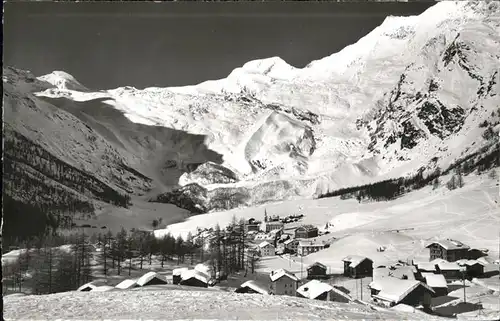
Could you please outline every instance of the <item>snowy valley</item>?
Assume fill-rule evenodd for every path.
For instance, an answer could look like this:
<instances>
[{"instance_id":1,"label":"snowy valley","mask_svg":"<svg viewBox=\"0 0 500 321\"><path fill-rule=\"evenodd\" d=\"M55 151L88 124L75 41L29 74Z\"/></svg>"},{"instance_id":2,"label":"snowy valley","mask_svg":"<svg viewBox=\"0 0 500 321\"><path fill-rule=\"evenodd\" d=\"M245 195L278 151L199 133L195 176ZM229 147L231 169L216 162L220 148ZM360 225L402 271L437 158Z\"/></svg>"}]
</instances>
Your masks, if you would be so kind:
<instances>
[{"instance_id":1,"label":"snowy valley","mask_svg":"<svg viewBox=\"0 0 500 321\"><path fill-rule=\"evenodd\" d=\"M111 293L64 292L46 295L12 295L5 297L7 318L54 318L54 307L58 318L78 318L261 319L306 320L321 319L438 319L444 314L466 319L497 318L498 275L500 206L500 1L465 2L440 1L417 17L387 17L383 23L357 42L332 55L297 69L278 57L250 61L223 78L185 87L92 89L65 72L57 71L38 77L27 71L11 67L3 67L4 105L4 252L2 266L23 256L17 244L48 231L83 232L81 246L95 249L85 265L94 278L105 278ZM467 280L468 299L479 305L485 300L484 308L459 313L461 285L448 281L447 303L433 297L433 312L424 313L417 302L414 309L395 302L396 308L384 308L372 302L374 273L358 294L357 280L345 280L345 258L354 255L370 258L374 269L400 264L410 269L430 260L429 244L451 239L460 241L481 254L484 276ZM136 277L143 273L143 259L149 254L149 270L171 276L172 269L203 263L221 266L212 249L215 228L231 234L238 222L244 229L254 221L266 221L238 250L246 258L248 246L258 249L267 241L273 243L273 255L261 255L255 274L243 262L227 281L213 274L219 285L202 292L164 285L121 291L113 287L125 278L121 265ZM269 278L276 270L286 269L298 276L317 261L325 265L333 283L346 288L351 297L349 304L283 296L266 296L230 293L244 281ZM281 234L292 235L303 225L319 230L311 244L322 244L319 251L298 255L278 249L278 237L266 229L268 214L278 216ZM127 256L116 257L120 234L129 234ZM145 242L161 242L173 242L167 251L161 245L144 248ZM114 267L101 263L108 245ZM299 214L301 220L283 222L283 218ZM419 269L417 283L428 287ZM52 247L46 245L42 252L52 255ZM22 269L10 266L12 277ZM110 244L100 239L108 231ZM35 278L29 272L18 278ZM452 313L437 313L450 307ZM91 233L94 239L84 244Z\"/></svg>"}]
</instances>

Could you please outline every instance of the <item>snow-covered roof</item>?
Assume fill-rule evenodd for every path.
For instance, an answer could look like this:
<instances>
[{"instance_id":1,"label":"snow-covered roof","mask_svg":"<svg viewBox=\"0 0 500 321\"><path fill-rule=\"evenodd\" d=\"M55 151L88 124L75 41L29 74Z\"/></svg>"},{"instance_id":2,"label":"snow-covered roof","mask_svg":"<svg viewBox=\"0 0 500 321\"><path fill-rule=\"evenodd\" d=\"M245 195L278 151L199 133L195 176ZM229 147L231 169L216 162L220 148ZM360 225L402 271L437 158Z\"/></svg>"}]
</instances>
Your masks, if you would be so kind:
<instances>
[{"instance_id":1,"label":"snow-covered roof","mask_svg":"<svg viewBox=\"0 0 500 321\"><path fill-rule=\"evenodd\" d=\"M148 272L139 278L136 283L140 286L144 286L144 285L152 280L152 279L157 278L161 280L166 282L166 279L157 273L155 272Z\"/></svg>"},{"instance_id":2,"label":"snow-covered roof","mask_svg":"<svg viewBox=\"0 0 500 321\"><path fill-rule=\"evenodd\" d=\"M436 265L439 263L444 262L449 262L446 260L441 258L437 258L435 259L430 261L429 263L432 263Z\"/></svg>"},{"instance_id":3,"label":"snow-covered roof","mask_svg":"<svg viewBox=\"0 0 500 321\"><path fill-rule=\"evenodd\" d=\"M291 272L284 269L279 269L275 271L272 271L270 274L271 281L273 282L285 276L295 281L299 281L299 279Z\"/></svg>"},{"instance_id":4,"label":"snow-covered roof","mask_svg":"<svg viewBox=\"0 0 500 321\"><path fill-rule=\"evenodd\" d=\"M436 264L432 262L423 262L421 263L417 263L417 268L422 271L436 271Z\"/></svg>"},{"instance_id":5,"label":"snow-covered roof","mask_svg":"<svg viewBox=\"0 0 500 321\"><path fill-rule=\"evenodd\" d=\"M186 267L181 267L183 268L179 268L173 269L172 274L174 276L181 276L181 274L185 271L190 270Z\"/></svg>"},{"instance_id":6,"label":"snow-covered roof","mask_svg":"<svg viewBox=\"0 0 500 321\"><path fill-rule=\"evenodd\" d=\"M355 255L351 255L346 257L342 260L342 261L351 263L349 265L349 266L354 268L364 261L366 260L370 260L371 261L369 258L361 256Z\"/></svg>"},{"instance_id":7,"label":"snow-covered roof","mask_svg":"<svg viewBox=\"0 0 500 321\"><path fill-rule=\"evenodd\" d=\"M93 292L103 292L110 291L116 288L113 287L108 285L102 285L104 286L99 286L95 287L90 291Z\"/></svg>"},{"instance_id":8,"label":"snow-covered roof","mask_svg":"<svg viewBox=\"0 0 500 321\"><path fill-rule=\"evenodd\" d=\"M371 288L381 291L373 297L383 300L391 302L398 303L402 300L410 293L420 285L424 286L427 289L434 294L434 291L427 285L415 280L403 280L390 277L386 277L388 278L383 278L373 281L370 285Z\"/></svg>"},{"instance_id":9,"label":"snow-covered roof","mask_svg":"<svg viewBox=\"0 0 500 321\"><path fill-rule=\"evenodd\" d=\"M81 291L87 288L93 289L97 287L97 286L92 283L92 282L88 282L90 283L87 283L81 286L77 289L77 291Z\"/></svg>"},{"instance_id":10,"label":"snow-covered roof","mask_svg":"<svg viewBox=\"0 0 500 321\"><path fill-rule=\"evenodd\" d=\"M245 282L239 287L242 288L247 287L261 294L268 295L269 293L268 289L266 287L259 283L253 280L250 280Z\"/></svg>"},{"instance_id":11,"label":"snow-covered roof","mask_svg":"<svg viewBox=\"0 0 500 321\"><path fill-rule=\"evenodd\" d=\"M185 281L189 279L194 278L204 283L208 284L210 279L210 277L206 274L200 271L196 270L192 269L194 270L188 270L183 272L181 276L181 278L184 282Z\"/></svg>"},{"instance_id":12,"label":"snow-covered roof","mask_svg":"<svg viewBox=\"0 0 500 321\"><path fill-rule=\"evenodd\" d=\"M282 243L285 245L291 244L289 243L297 242L298 244L298 240L294 239L289 239L285 241Z\"/></svg>"},{"instance_id":13,"label":"snow-covered roof","mask_svg":"<svg viewBox=\"0 0 500 321\"><path fill-rule=\"evenodd\" d=\"M440 270L461 270L461 267L455 262L450 262L444 261L446 262L441 262L437 264Z\"/></svg>"},{"instance_id":14,"label":"snow-covered roof","mask_svg":"<svg viewBox=\"0 0 500 321\"><path fill-rule=\"evenodd\" d=\"M425 280L426 284L432 288L447 288L447 283L445 278L442 274L426 273L422 273L422 275Z\"/></svg>"},{"instance_id":15,"label":"snow-covered roof","mask_svg":"<svg viewBox=\"0 0 500 321\"><path fill-rule=\"evenodd\" d=\"M477 260L471 260L463 259L455 262L456 263L461 266L470 266L479 265L477 264L482 265L484 266L485 265Z\"/></svg>"},{"instance_id":16,"label":"snow-covered roof","mask_svg":"<svg viewBox=\"0 0 500 321\"><path fill-rule=\"evenodd\" d=\"M77 289L77 291L81 291L86 288L87 288L93 289L99 286L103 286L107 284L106 283L104 280L94 280L96 281L89 282L81 286Z\"/></svg>"},{"instance_id":17,"label":"snow-covered roof","mask_svg":"<svg viewBox=\"0 0 500 321\"><path fill-rule=\"evenodd\" d=\"M311 231L317 230L318 228L312 225L303 225L301 226L296 228L295 231L300 230L298 229L302 229L308 232Z\"/></svg>"},{"instance_id":18,"label":"snow-covered roof","mask_svg":"<svg viewBox=\"0 0 500 321\"><path fill-rule=\"evenodd\" d=\"M415 276L413 275L417 272L416 271L415 267L411 266L400 266L393 270L389 269L389 273L390 277L391 275L400 279L403 279L404 276L406 276L408 280L415 280Z\"/></svg>"},{"instance_id":19,"label":"snow-covered roof","mask_svg":"<svg viewBox=\"0 0 500 321\"><path fill-rule=\"evenodd\" d=\"M324 247L325 245L324 243L314 240L300 240L298 246L301 247L311 247L309 246L318 247Z\"/></svg>"},{"instance_id":20,"label":"snow-covered roof","mask_svg":"<svg viewBox=\"0 0 500 321\"><path fill-rule=\"evenodd\" d=\"M443 239L445 240L441 240L433 241L425 247L429 247L434 244L437 244L447 250L467 249L470 249L470 247L459 241L450 239Z\"/></svg>"},{"instance_id":21,"label":"snow-covered roof","mask_svg":"<svg viewBox=\"0 0 500 321\"><path fill-rule=\"evenodd\" d=\"M408 280L415 280L415 276L414 273L416 272L415 267L411 266L400 266L395 269L383 268L377 268L373 270L373 278L374 280L382 277L394 277L399 279L403 279L405 275Z\"/></svg>"},{"instance_id":22,"label":"snow-covered roof","mask_svg":"<svg viewBox=\"0 0 500 321\"><path fill-rule=\"evenodd\" d=\"M272 246L272 244L268 243L270 242L265 241L261 243L260 242L259 247L262 248L269 246Z\"/></svg>"},{"instance_id":23,"label":"snow-covered roof","mask_svg":"<svg viewBox=\"0 0 500 321\"><path fill-rule=\"evenodd\" d=\"M122 289L128 289L136 285L138 285L137 284L136 280L132 279L128 279L124 280L117 285L116 284L115 288Z\"/></svg>"},{"instance_id":24,"label":"snow-covered roof","mask_svg":"<svg viewBox=\"0 0 500 321\"><path fill-rule=\"evenodd\" d=\"M327 266L319 262L316 262L307 267L307 269L309 269L315 266L318 266L324 269L327 269Z\"/></svg>"},{"instance_id":25,"label":"snow-covered roof","mask_svg":"<svg viewBox=\"0 0 500 321\"><path fill-rule=\"evenodd\" d=\"M311 281L301 286L297 289L297 292L301 294L303 296L310 299L314 299L326 292L333 291L334 288L328 284L321 282L317 280L311 280Z\"/></svg>"},{"instance_id":26,"label":"snow-covered roof","mask_svg":"<svg viewBox=\"0 0 500 321\"><path fill-rule=\"evenodd\" d=\"M212 268L206 264L200 263L195 266L194 270L201 272L207 275L210 275L212 270Z\"/></svg>"}]
</instances>

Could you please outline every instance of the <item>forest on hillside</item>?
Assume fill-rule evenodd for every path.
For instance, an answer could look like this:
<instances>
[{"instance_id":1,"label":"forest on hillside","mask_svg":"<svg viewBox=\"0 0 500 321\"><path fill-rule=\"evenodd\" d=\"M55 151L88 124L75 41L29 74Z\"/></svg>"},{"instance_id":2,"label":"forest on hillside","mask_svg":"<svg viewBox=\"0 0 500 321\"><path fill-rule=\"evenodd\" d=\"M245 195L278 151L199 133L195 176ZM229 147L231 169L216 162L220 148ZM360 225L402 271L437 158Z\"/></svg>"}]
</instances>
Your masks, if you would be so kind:
<instances>
[{"instance_id":1,"label":"forest on hillside","mask_svg":"<svg viewBox=\"0 0 500 321\"><path fill-rule=\"evenodd\" d=\"M440 176L454 173L446 185L450 190L462 187L464 183L463 179L463 175L468 175L476 171L479 174L489 171L492 176L496 175L494 168L500 167L500 144L499 142L484 147L477 152L458 160L443 171L439 167L429 173L424 174L425 168L421 168L416 174L406 178L391 179L365 185L339 189L319 195L318 198L324 198L340 196L341 199L356 198L360 203L362 200L381 201L385 201L394 199L406 193L417 190L429 185L432 185L434 189L440 186L441 182Z\"/></svg>"}]
</instances>

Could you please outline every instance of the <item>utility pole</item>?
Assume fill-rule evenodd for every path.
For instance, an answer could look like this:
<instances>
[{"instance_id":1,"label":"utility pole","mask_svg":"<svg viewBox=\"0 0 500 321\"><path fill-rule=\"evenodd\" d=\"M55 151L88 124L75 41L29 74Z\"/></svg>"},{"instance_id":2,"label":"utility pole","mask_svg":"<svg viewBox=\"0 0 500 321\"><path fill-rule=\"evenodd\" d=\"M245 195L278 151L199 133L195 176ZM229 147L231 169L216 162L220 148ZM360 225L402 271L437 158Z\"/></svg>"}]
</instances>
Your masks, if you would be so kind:
<instances>
[{"instance_id":1,"label":"utility pole","mask_svg":"<svg viewBox=\"0 0 500 321\"><path fill-rule=\"evenodd\" d=\"M362 277L360 280L361 285L360 283L361 293L361 300L363 300L363 281L362 283L363 279Z\"/></svg>"},{"instance_id":2,"label":"utility pole","mask_svg":"<svg viewBox=\"0 0 500 321\"><path fill-rule=\"evenodd\" d=\"M464 303L466 303L466 295L465 280L465 273L466 272L462 271L463 286L464 298Z\"/></svg>"},{"instance_id":3,"label":"utility pole","mask_svg":"<svg viewBox=\"0 0 500 321\"><path fill-rule=\"evenodd\" d=\"M303 277L303 255L301 255L301 280Z\"/></svg>"}]
</instances>

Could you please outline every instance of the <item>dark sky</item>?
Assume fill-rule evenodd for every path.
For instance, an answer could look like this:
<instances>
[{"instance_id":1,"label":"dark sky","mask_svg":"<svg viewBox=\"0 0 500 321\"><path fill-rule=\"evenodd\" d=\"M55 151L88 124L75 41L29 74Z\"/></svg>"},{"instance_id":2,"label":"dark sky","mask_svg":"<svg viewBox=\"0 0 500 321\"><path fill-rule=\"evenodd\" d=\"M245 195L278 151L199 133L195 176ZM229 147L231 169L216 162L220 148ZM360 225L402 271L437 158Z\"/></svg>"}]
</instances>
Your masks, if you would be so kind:
<instances>
[{"instance_id":1,"label":"dark sky","mask_svg":"<svg viewBox=\"0 0 500 321\"><path fill-rule=\"evenodd\" d=\"M275 56L279 56L296 67L303 67L313 60L327 56L356 41L380 24L387 15L411 15L420 13L433 4L432 2L404 3L255 2L205 2L172 2L168 3L124 2L105 3L95 2L50 2L28 3L4 3L4 64L30 70L37 76L61 69L71 74L88 87L105 89L128 85L137 87L190 85L211 79L224 78L235 68L250 60Z\"/></svg>"}]
</instances>

